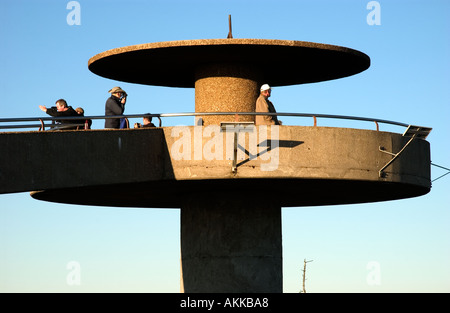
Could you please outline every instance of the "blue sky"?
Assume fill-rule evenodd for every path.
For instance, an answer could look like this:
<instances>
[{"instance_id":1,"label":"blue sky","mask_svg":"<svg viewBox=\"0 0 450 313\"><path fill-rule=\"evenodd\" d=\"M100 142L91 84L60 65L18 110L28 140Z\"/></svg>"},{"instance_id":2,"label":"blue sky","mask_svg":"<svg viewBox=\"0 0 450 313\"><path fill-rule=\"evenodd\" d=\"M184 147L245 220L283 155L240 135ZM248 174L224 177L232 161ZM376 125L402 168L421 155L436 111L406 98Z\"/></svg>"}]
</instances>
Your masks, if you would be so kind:
<instances>
[{"instance_id":1,"label":"blue sky","mask_svg":"<svg viewBox=\"0 0 450 313\"><path fill-rule=\"evenodd\" d=\"M194 112L194 89L134 85L102 78L90 72L87 66L89 58L105 50L142 43L177 40L226 38L228 31L228 14L232 15L234 38L280 39L306 41L344 46L365 52L371 59L371 67L359 75L328 82L274 88L271 99L279 112L316 113L372 117L431 127L430 141L432 162L450 168L449 126L450 114L450 39L449 0L401 0L379 1L381 25L368 25L369 1L355 0L332 1L319 0L291 1L281 0L209 1L79 0L81 25L68 25L67 0L1 0L0 5L0 91L2 96L0 117L42 117L38 105L52 106L57 99L64 98L74 107L83 106L87 115L103 115L109 88L119 85L130 95L125 114L184 112ZM28 193L0 195L0 292L179 292L180 278L179 210L90 207L41 202L31 198ZM449 175L434 182L430 193L422 197L378 203L334 206L283 208L283 258L284 292L300 292L303 259L313 260L307 267L307 292L450 292L450 228L449 195L450 179ZM72 269L66 267L73 261L80 265L80 285L66 283ZM354 127L351 122L319 120L319 126ZM191 118L164 119L164 126L194 123ZM311 120L283 118L284 124L311 126ZM373 271L369 264L376 264L380 280L375 284L367 281ZM402 128L380 125L382 131L404 132ZM446 173L432 166L432 180ZM103 122L94 122L93 128L103 128Z\"/></svg>"}]
</instances>

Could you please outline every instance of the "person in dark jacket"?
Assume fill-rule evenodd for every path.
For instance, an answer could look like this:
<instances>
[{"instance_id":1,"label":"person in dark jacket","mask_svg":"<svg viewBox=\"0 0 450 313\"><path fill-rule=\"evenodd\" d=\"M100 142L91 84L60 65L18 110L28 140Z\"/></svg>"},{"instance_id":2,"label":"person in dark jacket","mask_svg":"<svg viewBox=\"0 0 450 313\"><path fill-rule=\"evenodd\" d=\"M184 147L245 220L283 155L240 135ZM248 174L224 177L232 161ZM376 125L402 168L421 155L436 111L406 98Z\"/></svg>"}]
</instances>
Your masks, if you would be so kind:
<instances>
[{"instance_id":1,"label":"person in dark jacket","mask_svg":"<svg viewBox=\"0 0 450 313\"><path fill-rule=\"evenodd\" d=\"M147 113L149 116L144 116L143 119L143 124L137 123L134 124L134 128L141 128L152 127L156 127L152 122L152 116L150 116L150 114L151 113Z\"/></svg>"},{"instance_id":2,"label":"person in dark jacket","mask_svg":"<svg viewBox=\"0 0 450 313\"><path fill-rule=\"evenodd\" d=\"M143 123L142 127L156 127L152 122L152 117L150 116L144 116L143 119Z\"/></svg>"},{"instance_id":3,"label":"person in dark jacket","mask_svg":"<svg viewBox=\"0 0 450 313\"><path fill-rule=\"evenodd\" d=\"M105 107L105 115L108 116L121 115L124 113L126 100L127 96L127 93L119 87L115 87L107 92L111 93L111 97L106 100ZM108 118L110 119L105 119L105 128L120 128L120 118L114 119Z\"/></svg>"},{"instance_id":4,"label":"person in dark jacket","mask_svg":"<svg viewBox=\"0 0 450 313\"><path fill-rule=\"evenodd\" d=\"M67 103L64 99L60 99L58 100L57 100L54 107L46 108L45 106L39 105L40 109L45 112L49 115L53 117L65 117L78 116L78 114L72 107L67 105ZM66 127L71 124L77 124L81 122L78 120L66 120L60 119L62 120L56 120L56 123L59 124L65 128L63 129L73 129L70 127ZM73 127L76 129L77 125Z\"/></svg>"},{"instance_id":5,"label":"person in dark jacket","mask_svg":"<svg viewBox=\"0 0 450 313\"><path fill-rule=\"evenodd\" d=\"M91 129L92 121L91 119L87 119L83 121L85 123L84 128L85 129ZM84 109L82 107L78 107L74 110L78 113L79 116L83 116L84 118Z\"/></svg>"}]
</instances>

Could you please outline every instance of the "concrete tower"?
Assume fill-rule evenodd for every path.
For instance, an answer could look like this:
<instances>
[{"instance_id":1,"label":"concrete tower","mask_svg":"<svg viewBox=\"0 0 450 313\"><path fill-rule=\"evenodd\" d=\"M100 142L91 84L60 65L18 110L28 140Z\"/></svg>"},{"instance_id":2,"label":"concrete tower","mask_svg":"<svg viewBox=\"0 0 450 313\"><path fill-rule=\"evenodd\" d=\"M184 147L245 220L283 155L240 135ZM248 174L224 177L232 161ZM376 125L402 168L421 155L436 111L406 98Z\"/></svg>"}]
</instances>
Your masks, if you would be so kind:
<instances>
[{"instance_id":1,"label":"concrete tower","mask_svg":"<svg viewBox=\"0 0 450 313\"><path fill-rule=\"evenodd\" d=\"M143 129L71 131L0 135L0 146L8 144L15 157L0 156L0 163L10 164L11 171L20 164L23 179L6 184L2 178L0 188L2 193L31 190L35 199L73 204L152 208L181 208L181 238L182 290L189 292L282 292L282 241L281 208L371 202L413 197L425 194L430 191L430 144L416 133L412 136L371 130L309 126L253 126L253 115L239 115L237 125L235 112L254 112L260 85L266 82L272 86L295 85L341 78L362 72L370 67L370 58L362 52L343 47L298 41L227 38L221 39L162 42L123 47L103 52L91 58L88 65L93 73L115 80L147 85L195 88L195 112L204 114L202 126L170 127ZM60 164L56 169L38 164L30 155L37 155L47 150L47 164ZM26 155L19 150L23 140L27 140L31 153ZM218 112L234 112L229 115L209 115Z\"/></svg>"}]
</instances>

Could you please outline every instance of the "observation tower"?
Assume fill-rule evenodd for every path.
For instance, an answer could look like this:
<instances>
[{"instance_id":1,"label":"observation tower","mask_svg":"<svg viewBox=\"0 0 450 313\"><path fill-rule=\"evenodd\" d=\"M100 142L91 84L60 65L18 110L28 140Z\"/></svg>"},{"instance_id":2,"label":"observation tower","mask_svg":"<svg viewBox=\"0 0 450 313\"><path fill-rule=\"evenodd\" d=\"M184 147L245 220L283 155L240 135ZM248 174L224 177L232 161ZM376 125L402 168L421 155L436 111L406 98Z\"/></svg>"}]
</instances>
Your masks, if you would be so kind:
<instances>
[{"instance_id":1,"label":"observation tower","mask_svg":"<svg viewBox=\"0 0 450 313\"><path fill-rule=\"evenodd\" d=\"M411 126L402 134L373 130L312 126L259 126L253 124L255 115L245 114L254 112L260 85L267 83L273 87L310 83L338 79L357 74L369 68L371 59L364 53L345 47L300 41L229 38L225 39L191 40L150 43L112 49L96 55L89 60L88 67L94 74L117 81L156 86L195 88L195 110L200 120L193 126L146 129L67 131L28 133L29 147L35 155L43 151L49 151L45 166L39 165L29 157L17 152L15 160L7 159L12 168L20 163L23 180L0 185L3 193L29 190L34 199L71 204L128 207L181 209L181 290L187 292L282 292L282 240L281 207L288 207L348 204L392 200L419 196L430 192L430 145L425 139L428 129ZM2 138L0 142L20 151L19 138Z\"/></svg>"}]
</instances>

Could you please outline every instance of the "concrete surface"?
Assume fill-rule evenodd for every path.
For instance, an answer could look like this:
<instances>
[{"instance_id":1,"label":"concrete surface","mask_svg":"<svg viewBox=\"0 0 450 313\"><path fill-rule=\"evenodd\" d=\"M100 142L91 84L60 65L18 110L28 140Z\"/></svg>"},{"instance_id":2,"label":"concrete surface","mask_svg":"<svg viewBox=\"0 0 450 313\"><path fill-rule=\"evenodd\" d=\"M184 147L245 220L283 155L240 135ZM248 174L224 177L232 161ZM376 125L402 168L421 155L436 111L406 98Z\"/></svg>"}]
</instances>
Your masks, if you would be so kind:
<instances>
[{"instance_id":1,"label":"concrete surface","mask_svg":"<svg viewBox=\"0 0 450 313\"><path fill-rule=\"evenodd\" d=\"M282 293L282 242L281 207L269 196L264 198L244 192L231 194L224 192L211 192L200 196L196 194L186 199L181 208L181 252L182 276L181 291L186 292L224 292L228 293L239 292L245 293L254 292L267 292Z\"/></svg>"},{"instance_id":2,"label":"concrete surface","mask_svg":"<svg viewBox=\"0 0 450 313\"><path fill-rule=\"evenodd\" d=\"M216 63L199 66L196 71L195 94L195 112L254 112L257 97L258 97L262 79L262 74L257 67L243 64ZM221 115L219 116L198 116L203 119L203 125L218 124L223 121L235 121L235 115ZM243 115L239 117L239 121L255 121L254 116L248 115Z\"/></svg>"},{"instance_id":3,"label":"concrete surface","mask_svg":"<svg viewBox=\"0 0 450 313\"><path fill-rule=\"evenodd\" d=\"M232 132L221 132L218 126L211 125L206 127L173 127L149 129L73 131L0 133L0 149L5 152L0 155L0 193L39 191L32 196L38 199L67 203L94 205L179 208L184 195L200 189L237 191L246 186L261 194L276 193L281 206L294 206L370 202L406 198L426 194L430 189L430 147L427 141L416 138L400 157L386 169L386 177L379 177L379 170L393 157L378 150L380 146L391 152L399 152L408 139L399 134L379 131L341 128L290 126L280 126L276 129L257 127L250 133L242 132L240 136L236 174L231 171L232 160L233 136ZM272 132L280 139L270 141Z\"/></svg>"},{"instance_id":4,"label":"concrete surface","mask_svg":"<svg viewBox=\"0 0 450 313\"><path fill-rule=\"evenodd\" d=\"M141 44L117 48L105 51L94 56L88 61L88 67L94 73L100 76L115 80L148 85L176 87L195 87L195 73L198 67L205 64L218 63L237 63L255 66L263 70L263 81L274 86L281 86L308 83L329 80L350 76L366 70L370 65L370 58L365 54L356 50L340 46L293 40L249 39L235 38L231 39L209 39L170 41ZM268 62L270 66L261 66ZM120 71L116 70L119 65Z\"/></svg>"}]
</instances>

